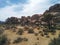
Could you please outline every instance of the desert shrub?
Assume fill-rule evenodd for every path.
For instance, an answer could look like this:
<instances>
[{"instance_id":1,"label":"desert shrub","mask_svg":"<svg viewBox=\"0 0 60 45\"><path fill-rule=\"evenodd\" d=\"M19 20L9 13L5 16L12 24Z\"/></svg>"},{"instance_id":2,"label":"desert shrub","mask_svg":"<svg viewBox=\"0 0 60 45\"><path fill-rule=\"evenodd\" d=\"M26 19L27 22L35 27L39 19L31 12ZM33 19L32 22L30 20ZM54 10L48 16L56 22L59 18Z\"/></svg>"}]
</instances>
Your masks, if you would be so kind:
<instances>
[{"instance_id":1,"label":"desert shrub","mask_svg":"<svg viewBox=\"0 0 60 45\"><path fill-rule=\"evenodd\" d=\"M59 36L60 38L60 33Z\"/></svg>"},{"instance_id":2,"label":"desert shrub","mask_svg":"<svg viewBox=\"0 0 60 45\"><path fill-rule=\"evenodd\" d=\"M13 32L16 32L16 29L14 27Z\"/></svg>"},{"instance_id":3,"label":"desert shrub","mask_svg":"<svg viewBox=\"0 0 60 45\"><path fill-rule=\"evenodd\" d=\"M55 32L57 31L52 29L50 30L48 31L50 32L57 33Z\"/></svg>"},{"instance_id":4,"label":"desert shrub","mask_svg":"<svg viewBox=\"0 0 60 45\"><path fill-rule=\"evenodd\" d=\"M39 30L40 28L41 27L36 28Z\"/></svg>"},{"instance_id":5,"label":"desert shrub","mask_svg":"<svg viewBox=\"0 0 60 45\"><path fill-rule=\"evenodd\" d=\"M44 35L48 35L48 32L44 32Z\"/></svg>"},{"instance_id":6,"label":"desert shrub","mask_svg":"<svg viewBox=\"0 0 60 45\"><path fill-rule=\"evenodd\" d=\"M60 30L60 27L55 28L59 30Z\"/></svg>"},{"instance_id":7,"label":"desert shrub","mask_svg":"<svg viewBox=\"0 0 60 45\"><path fill-rule=\"evenodd\" d=\"M1 26L4 28L5 28L5 25Z\"/></svg>"},{"instance_id":8,"label":"desert shrub","mask_svg":"<svg viewBox=\"0 0 60 45\"><path fill-rule=\"evenodd\" d=\"M37 45L37 43L34 44Z\"/></svg>"},{"instance_id":9,"label":"desert shrub","mask_svg":"<svg viewBox=\"0 0 60 45\"><path fill-rule=\"evenodd\" d=\"M35 33L35 36L38 36L38 33Z\"/></svg>"},{"instance_id":10,"label":"desert shrub","mask_svg":"<svg viewBox=\"0 0 60 45\"><path fill-rule=\"evenodd\" d=\"M17 37L19 38L15 39L13 43L19 43L23 41L28 41L28 39L26 38Z\"/></svg>"},{"instance_id":11,"label":"desert shrub","mask_svg":"<svg viewBox=\"0 0 60 45\"><path fill-rule=\"evenodd\" d=\"M18 30L17 34L22 35L24 31L22 30L24 29L19 29L19 32Z\"/></svg>"},{"instance_id":12,"label":"desert shrub","mask_svg":"<svg viewBox=\"0 0 60 45\"><path fill-rule=\"evenodd\" d=\"M34 33L34 30L33 29L29 29L28 32L29 33Z\"/></svg>"},{"instance_id":13,"label":"desert shrub","mask_svg":"<svg viewBox=\"0 0 60 45\"><path fill-rule=\"evenodd\" d=\"M0 29L0 33L1 35L4 31L1 27Z\"/></svg>"},{"instance_id":14,"label":"desert shrub","mask_svg":"<svg viewBox=\"0 0 60 45\"><path fill-rule=\"evenodd\" d=\"M60 36L57 38L55 38L52 40L51 41L49 44L50 45L60 45Z\"/></svg>"},{"instance_id":15,"label":"desert shrub","mask_svg":"<svg viewBox=\"0 0 60 45\"><path fill-rule=\"evenodd\" d=\"M55 38L52 40L51 41L49 44L50 45L60 45L60 38L59 40Z\"/></svg>"},{"instance_id":16,"label":"desert shrub","mask_svg":"<svg viewBox=\"0 0 60 45\"><path fill-rule=\"evenodd\" d=\"M4 35L0 35L0 45L5 45L6 44L7 45L8 41L6 36Z\"/></svg>"},{"instance_id":17,"label":"desert shrub","mask_svg":"<svg viewBox=\"0 0 60 45\"><path fill-rule=\"evenodd\" d=\"M24 41L28 41L28 39L27 38L23 38Z\"/></svg>"},{"instance_id":18,"label":"desert shrub","mask_svg":"<svg viewBox=\"0 0 60 45\"><path fill-rule=\"evenodd\" d=\"M43 32L56 32L56 30L55 29L51 29L45 28L47 29L43 29Z\"/></svg>"},{"instance_id":19,"label":"desert shrub","mask_svg":"<svg viewBox=\"0 0 60 45\"><path fill-rule=\"evenodd\" d=\"M56 25L56 29L60 30L60 25Z\"/></svg>"},{"instance_id":20,"label":"desert shrub","mask_svg":"<svg viewBox=\"0 0 60 45\"><path fill-rule=\"evenodd\" d=\"M13 43L19 43L23 41L23 38L19 37L16 39L15 39Z\"/></svg>"},{"instance_id":21,"label":"desert shrub","mask_svg":"<svg viewBox=\"0 0 60 45\"><path fill-rule=\"evenodd\" d=\"M43 32L47 32L47 30L43 29Z\"/></svg>"},{"instance_id":22,"label":"desert shrub","mask_svg":"<svg viewBox=\"0 0 60 45\"><path fill-rule=\"evenodd\" d=\"M11 25L11 28L16 28L16 26L15 25Z\"/></svg>"},{"instance_id":23,"label":"desert shrub","mask_svg":"<svg viewBox=\"0 0 60 45\"><path fill-rule=\"evenodd\" d=\"M25 31L29 29L28 25L27 27L26 25L24 28Z\"/></svg>"},{"instance_id":24,"label":"desert shrub","mask_svg":"<svg viewBox=\"0 0 60 45\"><path fill-rule=\"evenodd\" d=\"M5 29L10 29L10 27L11 26L7 25L6 24Z\"/></svg>"},{"instance_id":25,"label":"desert shrub","mask_svg":"<svg viewBox=\"0 0 60 45\"><path fill-rule=\"evenodd\" d=\"M39 38L36 39L39 40Z\"/></svg>"},{"instance_id":26,"label":"desert shrub","mask_svg":"<svg viewBox=\"0 0 60 45\"><path fill-rule=\"evenodd\" d=\"M40 27L43 28L43 26Z\"/></svg>"},{"instance_id":27,"label":"desert shrub","mask_svg":"<svg viewBox=\"0 0 60 45\"><path fill-rule=\"evenodd\" d=\"M39 33L42 33L42 31L39 31Z\"/></svg>"},{"instance_id":28,"label":"desert shrub","mask_svg":"<svg viewBox=\"0 0 60 45\"><path fill-rule=\"evenodd\" d=\"M44 36L43 32L42 34L41 32L41 36Z\"/></svg>"},{"instance_id":29,"label":"desert shrub","mask_svg":"<svg viewBox=\"0 0 60 45\"><path fill-rule=\"evenodd\" d=\"M16 30L16 26L14 25L8 24L10 25L5 25L5 29L14 29L15 28Z\"/></svg>"},{"instance_id":30,"label":"desert shrub","mask_svg":"<svg viewBox=\"0 0 60 45\"><path fill-rule=\"evenodd\" d=\"M43 32L49 32L51 30L45 29L43 29Z\"/></svg>"},{"instance_id":31,"label":"desert shrub","mask_svg":"<svg viewBox=\"0 0 60 45\"><path fill-rule=\"evenodd\" d=\"M54 35L57 34L53 32L50 34Z\"/></svg>"},{"instance_id":32,"label":"desert shrub","mask_svg":"<svg viewBox=\"0 0 60 45\"><path fill-rule=\"evenodd\" d=\"M48 34L47 36L46 34L46 38L49 38Z\"/></svg>"}]
</instances>

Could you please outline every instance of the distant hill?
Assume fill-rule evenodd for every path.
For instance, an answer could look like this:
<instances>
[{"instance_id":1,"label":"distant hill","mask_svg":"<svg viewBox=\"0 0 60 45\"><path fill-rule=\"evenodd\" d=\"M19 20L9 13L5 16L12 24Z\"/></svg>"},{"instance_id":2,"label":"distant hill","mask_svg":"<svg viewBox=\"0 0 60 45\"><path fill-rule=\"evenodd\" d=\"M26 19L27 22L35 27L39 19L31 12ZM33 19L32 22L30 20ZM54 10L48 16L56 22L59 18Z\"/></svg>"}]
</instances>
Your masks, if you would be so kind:
<instances>
[{"instance_id":1,"label":"distant hill","mask_svg":"<svg viewBox=\"0 0 60 45\"><path fill-rule=\"evenodd\" d=\"M0 24L4 24L4 21L0 21Z\"/></svg>"}]
</instances>

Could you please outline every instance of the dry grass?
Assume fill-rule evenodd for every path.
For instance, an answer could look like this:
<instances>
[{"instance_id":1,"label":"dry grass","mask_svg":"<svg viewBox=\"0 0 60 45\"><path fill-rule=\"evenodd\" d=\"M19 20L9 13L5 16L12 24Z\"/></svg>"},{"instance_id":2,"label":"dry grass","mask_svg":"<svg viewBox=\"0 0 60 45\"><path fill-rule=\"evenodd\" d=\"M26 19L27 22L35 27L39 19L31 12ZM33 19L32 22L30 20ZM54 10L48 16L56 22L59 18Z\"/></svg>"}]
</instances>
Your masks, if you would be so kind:
<instances>
[{"instance_id":1,"label":"dry grass","mask_svg":"<svg viewBox=\"0 0 60 45\"><path fill-rule=\"evenodd\" d=\"M60 31L57 30L55 35L51 35L51 33L47 34L49 35L49 38L46 38L46 36L42 37L40 34L41 33L39 33L38 32L42 30L42 28L38 29L40 30L34 29L34 32L39 34L37 35L36 37L35 34L31 34L27 33L27 31L24 31L23 35L20 35L16 34L17 32L18 31L14 32L10 30L5 30L4 35L5 33L10 41L10 45L49 45L47 44L51 41L49 40L55 38L53 37L57 38ZM22 43L13 44L13 41L18 37L27 38L28 39L27 43L26 41L20 42ZM39 40L36 39L39 38ZM19 28L19 27L18 26L18 28Z\"/></svg>"}]
</instances>

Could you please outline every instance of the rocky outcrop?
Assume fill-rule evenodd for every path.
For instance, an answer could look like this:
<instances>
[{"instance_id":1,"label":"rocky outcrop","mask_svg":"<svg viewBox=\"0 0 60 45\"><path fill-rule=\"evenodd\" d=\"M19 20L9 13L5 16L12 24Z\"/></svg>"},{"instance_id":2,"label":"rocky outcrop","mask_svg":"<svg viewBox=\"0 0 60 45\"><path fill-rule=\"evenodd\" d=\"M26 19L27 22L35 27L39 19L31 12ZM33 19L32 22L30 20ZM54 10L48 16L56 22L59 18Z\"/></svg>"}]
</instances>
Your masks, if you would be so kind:
<instances>
[{"instance_id":1,"label":"rocky outcrop","mask_svg":"<svg viewBox=\"0 0 60 45\"><path fill-rule=\"evenodd\" d=\"M40 24L42 15L40 14L34 14L34 15L30 17L30 16L25 17L25 16L20 17L22 18L13 17L7 18L6 23L7 24L21 24L22 26L27 25L31 25L31 26L35 25L39 25Z\"/></svg>"},{"instance_id":2,"label":"rocky outcrop","mask_svg":"<svg viewBox=\"0 0 60 45\"><path fill-rule=\"evenodd\" d=\"M49 13L54 15L60 13L60 4L56 4L52 6L51 6L48 11L47 9L44 13L44 14L48 14Z\"/></svg>"},{"instance_id":3,"label":"rocky outcrop","mask_svg":"<svg viewBox=\"0 0 60 45\"><path fill-rule=\"evenodd\" d=\"M45 13L46 14L50 14L55 15L57 21L60 21L59 18L60 20L60 4L56 4L52 6L48 9L50 10L46 10L43 14L44 15L40 14L35 14L31 16L26 16L28 17L23 16L20 18L12 17L7 19L6 22L14 24L17 24L18 23L24 26L25 25L33 25L31 26L35 25L33 26L38 25L39 25L43 23L44 22L40 19L44 18Z\"/></svg>"},{"instance_id":4,"label":"rocky outcrop","mask_svg":"<svg viewBox=\"0 0 60 45\"><path fill-rule=\"evenodd\" d=\"M56 4L52 6L48 9L50 10L46 10L43 15L50 14L54 15L55 17L55 22L58 24L60 24L60 4Z\"/></svg>"},{"instance_id":5,"label":"rocky outcrop","mask_svg":"<svg viewBox=\"0 0 60 45\"><path fill-rule=\"evenodd\" d=\"M54 5L49 8L49 12L60 12L60 4L56 4Z\"/></svg>"}]
</instances>

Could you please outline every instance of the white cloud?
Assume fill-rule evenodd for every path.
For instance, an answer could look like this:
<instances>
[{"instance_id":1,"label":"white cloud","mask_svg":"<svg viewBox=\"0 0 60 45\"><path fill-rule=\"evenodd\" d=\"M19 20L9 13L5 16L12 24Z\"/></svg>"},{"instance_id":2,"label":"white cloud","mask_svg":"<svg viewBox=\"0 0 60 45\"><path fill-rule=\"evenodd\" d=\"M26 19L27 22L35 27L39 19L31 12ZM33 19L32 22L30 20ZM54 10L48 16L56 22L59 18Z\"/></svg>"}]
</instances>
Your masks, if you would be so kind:
<instances>
[{"instance_id":1,"label":"white cloud","mask_svg":"<svg viewBox=\"0 0 60 45\"><path fill-rule=\"evenodd\" d=\"M47 8L48 10L48 8L51 4L50 5L49 0L29 0L29 3L25 4L20 4L20 3L16 5L7 6L4 8L0 9L0 20L3 20L9 17L13 16L17 17L26 16L30 16L36 13L41 14L39 13L43 13ZM19 11L13 11L17 8L22 8L23 6L22 12L21 10ZM9 4L11 3L7 1Z\"/></svg>"}]
</instances>

